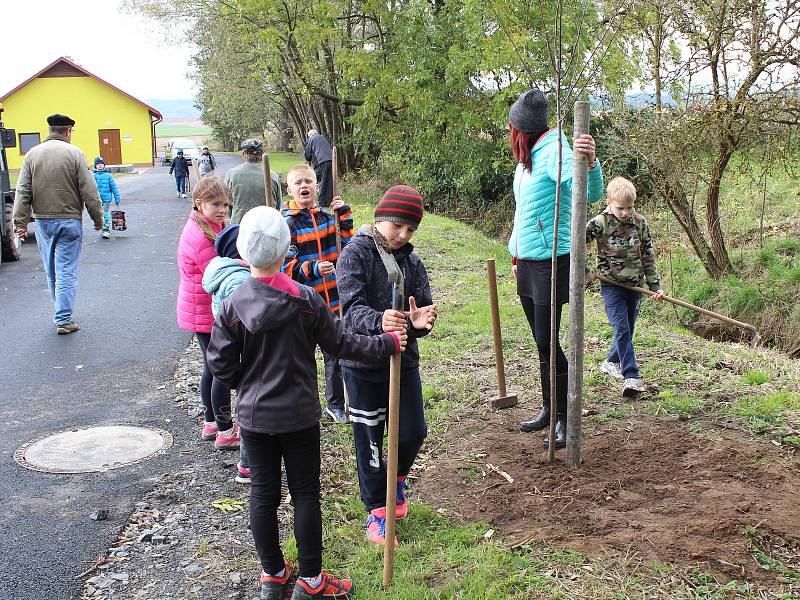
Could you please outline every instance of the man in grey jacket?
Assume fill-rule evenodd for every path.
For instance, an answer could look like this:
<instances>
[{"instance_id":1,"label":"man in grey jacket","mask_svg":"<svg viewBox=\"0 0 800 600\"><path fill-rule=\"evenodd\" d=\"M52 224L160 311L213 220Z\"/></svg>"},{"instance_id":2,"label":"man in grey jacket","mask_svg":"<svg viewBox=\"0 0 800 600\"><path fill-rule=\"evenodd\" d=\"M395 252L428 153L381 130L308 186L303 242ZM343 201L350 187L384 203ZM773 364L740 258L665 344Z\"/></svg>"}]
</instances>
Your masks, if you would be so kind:
<instances>
[{"instance_id":1,"label":"man in grey jacket","mask_svg":"<svg viewBox=\"0 0 800 600\"><path fill-rule=\"evenodd\" d=\"M262 140L248 139L241 143L242 156L246 162L228 170L225 175L224 180L231 190L232 202L231 208L232 212L231 219L232 224L239 223L246 212L257 206L262 206L266 204L264 173L262 162L264 148ZM271 183L274 208L281 209L281 189L279 173L271 170Z\"/></svg>"},{"instance_id":2,"label":"man in grey jacket","mask_svg":"<svg viewBox=\"0 0 800 600\"><path fill-rule=\"evenodd\" d=\"M332 152L332 148L328 140L315 129L312 129L307 132L308 141L305 147L304 156L314 169L317 177L318 187L318 201L321 207L327 207L331 204L333 197Z\"/></svg>"},{"instance_id":3,"label":"man in grey jacket","mask_svg":"<svg viewBox=\"0 0 800 600\"><path fill-rule=\"evenodd\" d=\"M83 234L81 219L84 206L92 218L96 232L103 227L102 209L97 187L85 157L80 149L70 144L75 121L64 115L57 114L48 116L49 138L26 153L17 184L13 216L15 231L22 240L27 236L27 226L32 214L36 221L36 241L42 258L50 292L55 306L54 320L58 334L70 334L80 329L72 318L77 286L77 272Z\"/></svg>"}]
</instances>

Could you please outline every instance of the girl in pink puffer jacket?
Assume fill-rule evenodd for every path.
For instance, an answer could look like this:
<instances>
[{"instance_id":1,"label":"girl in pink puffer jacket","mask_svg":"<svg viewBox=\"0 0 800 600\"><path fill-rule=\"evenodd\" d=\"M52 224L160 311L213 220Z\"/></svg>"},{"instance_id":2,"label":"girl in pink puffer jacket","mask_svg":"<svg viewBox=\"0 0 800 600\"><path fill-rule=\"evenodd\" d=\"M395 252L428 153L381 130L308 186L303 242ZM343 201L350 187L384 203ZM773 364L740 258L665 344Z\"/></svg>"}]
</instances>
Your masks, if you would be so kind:
<instances>
[{"instance_id":1,"label":"girl in pink puffer jacket","mask_svg":"<svg viewBox=\"0 0 800 600\"><path fill-rule=\"evenodd\" d=\"M214 248L214 242L218 233L222 230L231 202L230 190L220 178L209 176L202 179L193 191L192 196L194 206L180 238L177 255L180 279L177 301L177 321L179 327L195 333L203 354L204 368L200 383L200 394L205 410L205 420L201 435L204 440L215 440L215 447L219 449L230 449L239 447L239 433L232 420L230 390L214 377L209 370L206 361L206 352L210 339L212 324L214 319L211 308L211 296L203 289L202 279L206 266L217 254Z\"/></svg>"}]
</instances>

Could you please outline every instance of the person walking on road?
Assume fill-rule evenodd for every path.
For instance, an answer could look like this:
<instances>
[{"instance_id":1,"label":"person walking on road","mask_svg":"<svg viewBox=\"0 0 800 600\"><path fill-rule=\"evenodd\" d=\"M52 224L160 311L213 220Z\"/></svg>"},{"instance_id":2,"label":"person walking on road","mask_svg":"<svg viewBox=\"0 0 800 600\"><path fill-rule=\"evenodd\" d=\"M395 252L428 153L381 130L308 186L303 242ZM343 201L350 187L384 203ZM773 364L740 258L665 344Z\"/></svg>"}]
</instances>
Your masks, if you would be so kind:
<instances>
[{"instance_id":1,"label":"person walking on road","mask_svg":"<svg viewBox=\"0 0 800 600\"><path fill-rule=\"evenodd\" d=\"M201 176L205 176L209 174L212 174L216 167L216 160L210 152L208 146L203 146L200 157L197 159L198 163L198 168Z\"/></svg>"},{"instance_id":2,"label":"person walking on road","mask_svg":"<svg viewBox=\"0 0 800 600\"><path fill-rule=\"evenodd\" d=\"M330 206L333 198L333 188L332 161L333 155L331 146L327 139L323 136L315 129L312 129L307 132L308 141L305 147L304 156L306 161L310 162L315 171L318 184L318 201L321 206L326 208Z\"/></svg>"},{"instance_id":3,"label":"person walking on road","mask_svg":"<svg viewBox=\"0 0 800 600\"><path fill-rule=\"evenodd\" d=\"M186 187L189 174L189 162L185 159L183 149L178 149L176 156L172 161L169 172L170 176L174 173L177 191L175 196L182 198L186 198Z\"/></svg>"},{"instance_id":4,"label":"person walking on road","mask_svg":"<svg viewBox=\"0 0 800 600\"><path fill-rule=\"evenodd\" d=\"M232 213L230 223L235 224L240 223L245 213L255 206L263 206L266 202L264 175L261 163L264 149L262 141L257 139L248 139L241 143L241 153L245 163L228 170L225 174L224 180L230 189L232 198ZM280 176L275 171L271 171L271 180L273 200L277 204L273 208L280 208L281 193Z\"/></svg>"},{"instance_id":5,"label":"person walking on road","mask_svg":"<svg viewBox=\"0 0 800 600\"><path fill-rule=\"evenodd\" d=\"M42 259L50 293L55 306L54 322L58 334L70 334L80 329L72 319L78 280L77 273L83 235L81 217L85 206L93 221L95 230L101 231L103 223L102 209L97 186L88 166L88 162L81 150L70 144L75 121L65 115L55 114L48 117L49 135L46 140L26 153L18 180L13 214L15 233L23 240L27 235L27 227L31 214L36 220L36 241Z\"/></svg>"},{"instance_id":6,"label":"person walking on road","mask_svg":"<svg viewBox=\"0 0 800 600\"><path fill-rule=\"evenodd\" d=\"M102 239L110 239L111 225L111 219L110 208L112 200L115 201L118 209L121 198L118 188L111 173L105 170L105 162L101 156L94 159L94 167L93 174L102 203L103 217Z\"/></svg>"}]
</instances>

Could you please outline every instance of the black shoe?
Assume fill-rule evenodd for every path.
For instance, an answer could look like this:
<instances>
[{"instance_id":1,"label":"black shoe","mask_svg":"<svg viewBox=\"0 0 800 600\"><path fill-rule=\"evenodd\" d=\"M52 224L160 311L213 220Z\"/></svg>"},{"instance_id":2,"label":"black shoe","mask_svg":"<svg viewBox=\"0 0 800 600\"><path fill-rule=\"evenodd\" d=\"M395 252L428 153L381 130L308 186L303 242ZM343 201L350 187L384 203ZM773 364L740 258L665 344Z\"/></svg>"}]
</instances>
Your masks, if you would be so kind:
<instances>
[{"instance_id":1,"label":"black shoe","mask_svg":"<svg viewBox=\"0 0 800 600\"><path fill-rule=\"evenodd\" d=\"M550 415L550 410L546 408L542 408L539 413L529 420L520 422L520 429L524 432L533 432L542 430L549 427Z\"/></svg>"},{"instance_id":2,"label":"black shoe","mask_svg":"<svg viewBox=\"0 0 800 600\"><path fill-rule=\"evenodd\" d=\"M555 438L554 443L556 449L565 448L566 444L566 433L567 429L566 424L566 415L558 415L557 417L555 429ZM544 446L549 449L549 438L544 438Z\"/></svg>"},{"instance_id":3,"label":"black shoe","mask_svg":"<svg viewBox=\"0 0 800 600\"><path fill-rule=\"evenodd\" d=\"M349 422L348 416L345 412L342 407L336 406L326 406L326 411L331 418L335 422L344 424Z\"/></svg>"}]
</instances>

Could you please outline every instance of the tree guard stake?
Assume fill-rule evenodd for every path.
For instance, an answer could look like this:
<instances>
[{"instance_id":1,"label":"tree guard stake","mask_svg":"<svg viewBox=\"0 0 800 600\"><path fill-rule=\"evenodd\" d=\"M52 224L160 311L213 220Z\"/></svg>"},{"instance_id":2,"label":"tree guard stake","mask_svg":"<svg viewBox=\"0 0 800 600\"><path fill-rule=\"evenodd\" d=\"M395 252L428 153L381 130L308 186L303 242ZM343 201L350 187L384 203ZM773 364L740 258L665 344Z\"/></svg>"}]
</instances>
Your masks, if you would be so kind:
<instances>
[{"instance_id":1,"label":"tree guard stake","mask_svg":"<svg viewBox=\"0 0 800 600\"><path fill-rule=\"evenodd\" d=\"M491 400L492 407L496 409L510 408L517 405L518 401L516 394L507 395L501 333L497 287L495 259L487 259L487 274L492 321L492 325L497 376L499 394Z\"/></svg>"},{"instance_id":2,"label":"tree guard stake","mask_svg":"<svg viewBox=\"0 0 800 600\"><path fill-rule=\"evenodd\" d=\"M583 153L575 153L573 157L574 169L572 183L572 195L569 304L569 352L566 454L566 467L571 468L579 466L581 461L582 413L584 354L584 299L586 252L587 180L587 159ZM589 102L579 101L574 104L573 135L575 139L589 132Z\"/></svg>"},{"instance_id":3,"label":"tree guard stake","mask_svg":"<svg viewBox=\"0 0 800 600\"><path fill-rule=\"evenodd\" d=\"M271 170L268 152L264 152L262 156L262 160L264 173L265 193L266 206L276 208L272 194L271 179Z\"/></svg>"}]
</instances>

